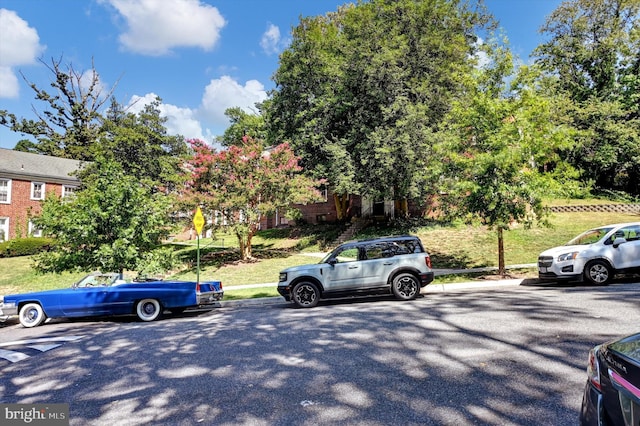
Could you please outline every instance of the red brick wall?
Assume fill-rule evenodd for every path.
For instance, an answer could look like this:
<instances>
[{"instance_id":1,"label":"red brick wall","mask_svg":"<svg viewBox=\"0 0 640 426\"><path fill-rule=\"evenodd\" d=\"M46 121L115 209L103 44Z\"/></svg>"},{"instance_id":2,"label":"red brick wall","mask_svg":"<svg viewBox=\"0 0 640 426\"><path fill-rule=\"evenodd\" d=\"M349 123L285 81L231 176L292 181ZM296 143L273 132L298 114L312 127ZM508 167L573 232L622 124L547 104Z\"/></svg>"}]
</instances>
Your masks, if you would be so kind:
<instances>
[{"instance_id":1,"label":"red brick wall","mask_svg":"<svg viewBox=\"0 0 640 426\"><path fill-rule=\"evenodd\" d=\"M9 234L8 239L18 238L27 236L29 228L28 226L29 218L40 214L42 200L31 200L31 181L12 179L11 186L10 204L6 204L0 203L0 217L9 217ZM59 196L62 196L62 189L63 185L59 184L45 182L45 191L47 195L52 192Z\"/></svg>"}]
</instances>

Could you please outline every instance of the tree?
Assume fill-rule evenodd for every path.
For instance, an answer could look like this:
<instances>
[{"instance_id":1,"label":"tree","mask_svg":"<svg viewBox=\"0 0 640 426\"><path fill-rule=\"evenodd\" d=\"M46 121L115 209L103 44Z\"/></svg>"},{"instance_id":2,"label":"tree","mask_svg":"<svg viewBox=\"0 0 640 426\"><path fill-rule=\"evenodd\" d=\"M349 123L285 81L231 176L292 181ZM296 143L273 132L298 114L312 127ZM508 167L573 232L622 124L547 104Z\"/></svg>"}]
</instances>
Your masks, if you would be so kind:
<instances>
[{"instance_id":1,"label":"tree","mask_svg":"<svg viewBox=\"0 0 640 426\"><path fill-rule=\"evenodd\" d=\"M80 160L92 160L95 154L94 147L100 134L102 124L100 110L116 88L115 84L107 93L103 92L98 73L94 67L87 73L76 71L70 63L65 71L61 64L62 60L52 60L50 65L41 60L54 76L51 86L54 90L53 94L36 86L23 75L25 80L35 92L37 100L47 104L43 112L33 107L37 120L20 119L5 110L0 111L0 123L15 132L32 136L38 141L32 144L21 143L18 148L32 152Z\"/></svg>"},{"instance_id":2,"label":"tree","mask_svg":"<svg viewBox=\"0 0 640 426\"><path fill-rule=\"evenodd\" d=\"M294 30L291 46L281 54L279 67L274 76L276 87L270 100L263 105L270 140L291 140L292 146L301 157L302 165L317 178L326 178L340 208L347 194L358 194L372 197L423 200L438 189L432 184L432 164L437 161L431 150L437 129L447 112L452 98L462 89L463 76L472 70L477 30L488 25L490 20L481 10L471 11L463 2L439 0L420 2L412 0L373 0L339 8L337 12L318 17L304 18Z\"/></svg>"},{"instance_id":3,"label":"tree","mask_svg":"<svg viewBox=\"0 0 640 426\"><path fill-rule=\"evenodd\" d=\"M639 195L640 163L640 0L572 0L563 2L548 18L541 31L551 38L535 50L536 61L548 74L556 77L557 90L565 93L572 101L563 113L571 118L575 127L582 131L574 147L566 152L566 158L574 165L584 171L584 178L593 180L599 188L620 190Z\"/></svg>"},{"instance_id":4,"label":"tree","mask_svg":"<svg viewBox=\"0 0 640 426\"><path fill-rule=\"evenodd\" d=\"M199 205L204 207L236 234L240 248L241 260L252 258L252 249L251 240L259 228L261 218L274 214L278 211L291 211L293 203L302 203L320 200L319 192L314 189L315 182L301 174L301 168L298 164L298 159L286 142L266 150L261 140L245 137L241 145L233 145L224 150L216 151L199 140L190 140L195 155L189 162L191 179L188 197L194 206Z\"/></svg>"},{"instance_id":5,"label":"tree","mask_svg":"<svg viewBox=\"0 0 640 426\"><path fill-rule=\"evenodd\" d=\"M120 163L127 174L133 176L152 187L166 191L173 191L181 182L180 177L182 173L181 167L183 159L188 153L188 148L182 136L169 136L164 125L167 119L160 116L160 109L161 99L157 97L154 101L148 104L138 113L127 112L125 107L119 104L113 98L105 119L103 127L104 131L96 148L100 155L112 161Z\"/></svg>"},{"instance_id":6,"label":"tree","mask_svg":"<svg viewBox=\"0 0 640 426\"><path fill-rule=\"evenodd\" d=\"M225 115L230 119L231 124L225 131L222 137L217 140L220 144L227 147L235 144L242 143L242 138L246 136L255 139L265 140L266 136L264 116L256 114L250 114L238 107L229 108L225 111Z\"/></svg>"},{"instance_id":7,"label":"tree","mask_svg":"<svg viewBox=\"0 0 640 426\"><path fill-rule=\"evenodd\" d=\"M522 67L507 90L503 83L511 73L511 58L509 52L500 48L492 51L493 63L486 68L476 70L470 83L467 95L454 103L448 119L447 141L440 145L444 180L443 185L449 195L442 198L447 204L448 214L453 217L465 217L469 220L478 219L490 228L496 229L498 240L498 268L500 274L505 275L503 232L516 222L523 223L528 226L535 222L545 223L545 213L542 197L558 191L565 185L576 189L571 179L577 177L576 173L559 158L558 151L570 145L572 129L557 122L556 116L558 102L540 86L540 73L534 68Z\"/></svg>"},{"instance_id":8,"label":"tree","mask_svg":"<svg viewBox=\"0 0 640 426\"><path fill-rule=\"evenodd\" d=\"M161 242L170 232L168 212L168 198L160 194L154 194L134 177L125 173L119 164L98 159L95 173L83 181L83 188L71 198L61 199L55 196L48 196L45 200L40 216L33 220L46 236L54 237L56 242L52 250L36 256L35 266L37 270L44 272L59 272L69 270L92 270L115 271L132 270L142 267L139 260L160 247Z\"/></svg>"}]
</instances>

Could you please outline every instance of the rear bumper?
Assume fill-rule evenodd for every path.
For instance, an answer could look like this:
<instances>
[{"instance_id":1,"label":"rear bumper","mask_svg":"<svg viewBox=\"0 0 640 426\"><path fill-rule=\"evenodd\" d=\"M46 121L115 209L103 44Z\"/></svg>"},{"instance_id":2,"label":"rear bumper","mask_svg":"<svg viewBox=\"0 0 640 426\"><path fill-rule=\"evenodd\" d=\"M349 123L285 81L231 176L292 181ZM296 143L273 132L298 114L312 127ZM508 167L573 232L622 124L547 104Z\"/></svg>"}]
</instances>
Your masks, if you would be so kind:
<instances>
[{"instance_id":1,"label":"rear bumper","mask_svg":"<svg viewBox=\"0 0 640 426\"><path fill-rule=\"evenodd\" d=\"M434 272L432 271L428 271L430 272L422 273L420 275L421 283L421 287L423 287L427 285L432 282L433 282L434 278Z\"/></svg>"},{"instance_id":2,"label":"rear bumper","mask_svg":"<svg viewBox=\"0 0 640 426\"><path fill-rule=\"evenodd\" d=\"M197 301L198 305L206 305L213 304L218 301L220 301L223 297L223 291L218 291L214 292L197 293Z\"/></svg>"}]
</instances>

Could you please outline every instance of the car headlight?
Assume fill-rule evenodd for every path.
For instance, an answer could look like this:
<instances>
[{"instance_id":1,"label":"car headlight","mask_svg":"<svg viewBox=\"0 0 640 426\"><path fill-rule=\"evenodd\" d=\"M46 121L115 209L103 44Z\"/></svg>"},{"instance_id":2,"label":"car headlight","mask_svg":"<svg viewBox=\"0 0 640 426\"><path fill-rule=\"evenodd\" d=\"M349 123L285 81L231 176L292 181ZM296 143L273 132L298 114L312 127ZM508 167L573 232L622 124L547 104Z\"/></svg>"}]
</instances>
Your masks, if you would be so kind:
<instances>
[{"instance_id":1,"label":"car headlight","mask_svg":"<svg viewBox=\"0 0 640 426\"><path fill-rule=\"evenodd\" d=\"M279 282L286 282L287 280L287 273L285 272L281 272L279 275Z\"/></svg>"},{"instance_id":2,"label":"car headlight","mask_svg":"<svg viewBox=\"0 0 640 426\"><path fill-rule=\"evenodd\" d=\"M558 262L566 261L575 259L579 253L580 252L570 252L572 253L567 253L559 255L558 258Z\"/></svg>"}]
</instances>

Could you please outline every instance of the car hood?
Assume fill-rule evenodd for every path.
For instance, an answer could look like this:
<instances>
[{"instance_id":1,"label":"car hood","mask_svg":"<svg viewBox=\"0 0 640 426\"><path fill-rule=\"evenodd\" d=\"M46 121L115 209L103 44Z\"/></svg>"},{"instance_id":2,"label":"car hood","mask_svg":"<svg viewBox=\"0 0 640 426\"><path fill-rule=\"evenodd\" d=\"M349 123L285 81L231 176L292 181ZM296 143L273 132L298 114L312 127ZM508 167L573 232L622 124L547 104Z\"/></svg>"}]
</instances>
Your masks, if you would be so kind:
<instances>
[{"instance_id":1,"label":"car hood","mask_svg":"<svg viewBox=\"0 0 640 426\"><path fill-rule=\"evenodd\" d=\"M280 272L288 272L307 271L311 271L321 269L322 267L328 265L324 263L319 263L317 264L309 264L296 266L284 269Z\"/></svg>"},{"instance_id":2,"label":"car hood","mask_svg":"<svg viewBox=\"0 0 640 426\"><path fill-rule=\"evenodd\" d=\"M549 249L540 253L540 256L550 256L555 258L559 255L572 252L583 252L589 249L591 247L588 245L563 245L565 246L560 246Z\"/></svg>"}]
</instances>

